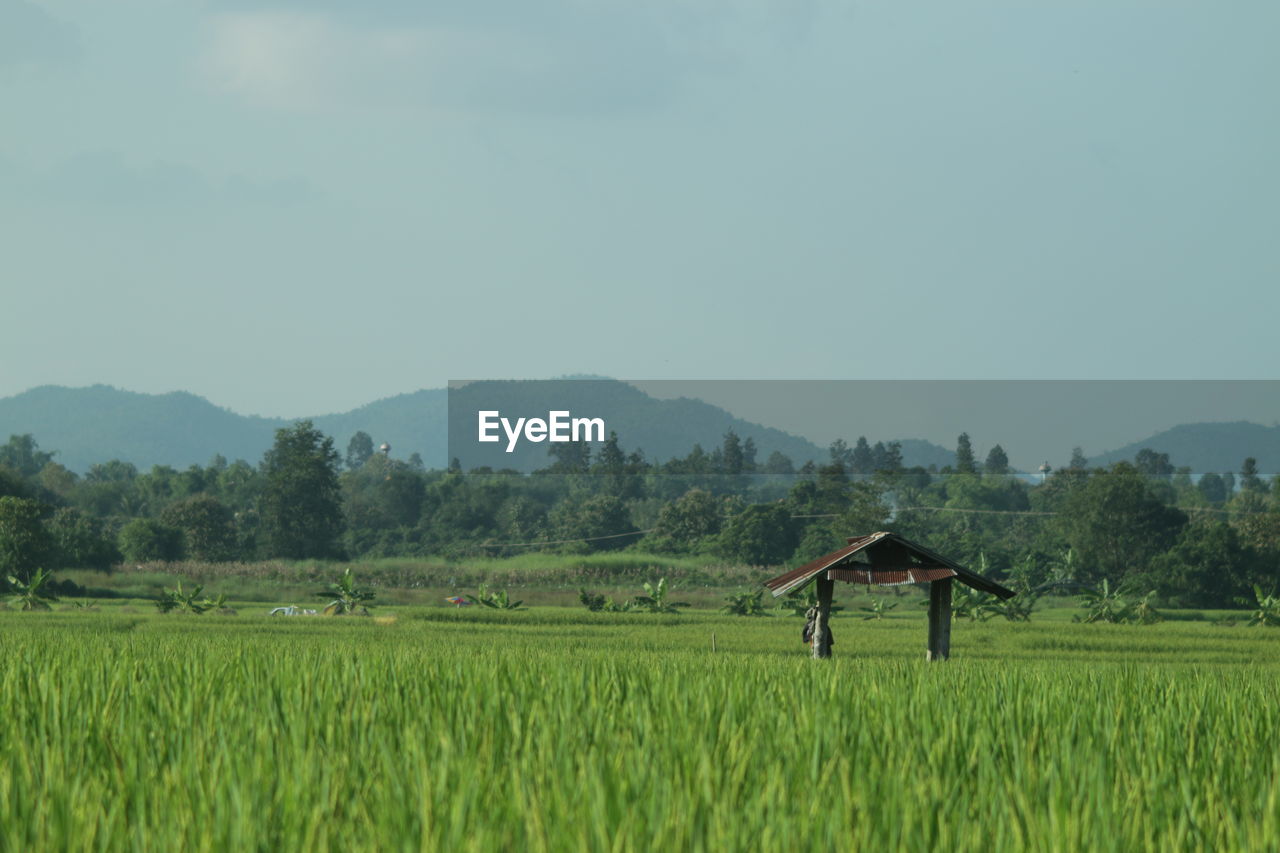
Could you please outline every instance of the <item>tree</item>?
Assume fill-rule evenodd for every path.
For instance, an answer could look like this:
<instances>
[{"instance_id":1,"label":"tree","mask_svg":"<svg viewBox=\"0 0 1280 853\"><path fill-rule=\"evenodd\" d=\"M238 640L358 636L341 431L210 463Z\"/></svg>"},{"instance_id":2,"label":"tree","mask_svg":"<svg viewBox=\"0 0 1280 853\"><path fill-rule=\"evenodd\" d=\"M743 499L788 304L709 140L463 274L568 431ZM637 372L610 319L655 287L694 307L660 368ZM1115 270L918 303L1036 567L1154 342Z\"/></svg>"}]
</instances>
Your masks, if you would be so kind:
<instances>
[{"instance_id":1,"label":"tree","mask_svg":"<svg viewBox=\"0 0 1280 853\"><path fill-rule=\"evenodd\" d=\"M763 470L765 474L780 475L791 475L795 473L794 464L791 459L779 451L774 451L770 454L765 463Z\"/></svg>"},{"instance_id":2,"label":"tree","mask_svg":"<svg viewBox=\"0 0 1280 853\"><path fill-rule=\"evenodd\" d=\"M617 535L634 532L634 528L624 502L617 497L606 495L599 495L579 501L567 500L558 504L549 515L548 520L554 539L579 540L590 540L567 543L567 550L581 553L622 548L634 541L633 537Z\"/></svg>"},{"instance_id":3,"label":"tree","mask_svg":"<svg viewBox=\"0 0 1280 853\"><path fill-rule=\"evenodd\" d=\"M1260 579L1256 572L1257 554L1241 541L1236 531L1224 521L1208 521L1186 527L1172 549L1152 559L1148 575L1151 586L1155 587L1163 598L1180 606L1217 607L1231 607L1238 597L1246 594L1253 582Z\"/></svg>"},{"instance_id":4,"label":"tree","mask_svg":"<svg viewBox=\"0 0 1280 853\"><path fill-rule=\"evenodd\" d=\"M141 518L132 521L121 529L118 539L118 546L125 560L135 563L157 561L174 561L182 558L182 531L153 519Z\"/></svg>"},{"instance_id":5,"label":"tree","mask_svg":"<svg viewBox=\"0 0 1280 853\"><path fill-rule=\"evenodd\" d=\"M180 531L183 541L183 551L188 558L213 562L222 562L236 559L238 547L234 513L218 499L208 495L198 495L171 505L161 515L161 520L167 525Z\"/></svg>"},{"instance_id":6,"label":"tree","mask_svg":"<svg viewBox=\"0 0 1280 853\"><path fill-rule=\"evenodd\" d=\"M331 439L315 429L311 421L303 420L291 427L278 429L273 447L266 454L262 465L266 480L260 501L261 539L266 556L298 559L339 557L343 524L338 475L338 456Z\"/></svg>"},{"instance_id":7,"label":"tree","mask_svg":"<svg viewBox=\"0 0 1280 853\"><path fill-rule=\"evenodd\" d=\"M0 465L11 468L24 477L33 477L51 460L54 454L39 450L37 442L31 434L11 435L7 444L0 446Z\"/></svg>"},{"instance_id":8,"label":"tree","mask_svg":"<svg viewBox=\"0 0 1280 853\"><path fill-rule=\"evenodd\" d=\"M966 432L959 435L955 455L957 472L963 474L973 474L977 471L975 458L969 436Z\"/></svg>"},{"instance_id":9,"label":"tree","mask_svg":"<svg viewBox=\"0 0 1280 853\"><path fill-rule=\"evenodd\" d=\"M355 471L362 467L374 454L374 445L371 437L363 431L357 431L349 441L346 452L346 466L348 470Z\"/></svg>"},{"instance_id":10,"label":"tree","mask_svg":"<svg viewBox=\"0 0 1280 853\"><path fill-rule=\"evenodd\" d=\"M745 463L741 440L731 427L724 435L722 445L722 472L728 475L735 476L742 473Z\"/></svg>"},{"instance_id":11,"label":"tree","mask_svg":"<svg viewBox=\"0 0 1280 853\"><path fill-rule=\"evenodd\" d=\"M84 568L105 571L122 558L113 539L108 537L100 520L72 508L64 507L55 511L47 523L47 527L53 539L56 565L61 568Z\"/></svg>"},{"instance_id":12,"label":"tree","mask_svg":"<svg viewBox=\"0 0 1280 853\"><path fill-rule=\"evenodd\" d=\"M843 439L836 439L829 447L830 464L841 468L847 473L853 471L854 455L854 450L850 449L847 444Z\"/></svg>"},{"instance_id":13,"label":"tree","mask_svg":"<svg viewBox=\"0 0 1280 853\"><path fill-rule=\"evenodd\" d=\"M996 443L989 452L984 467L984 473L997 476L1003 476L1008 474L1009 470L1009 461L1006 453L1000 445Z\"/></svg>"},{"instance_id":14,"label":"tree","mask_svg":"<svg viewBox=\"0 0 1280 853\"><path fill-rule=\"evenodd\" d=\"M1159 453L1149 448L1143 448L1135 455L1135 465L1138 471L1148 477L1159 479L1170 479L1175 472L1175 468L1172 464L1168 453Z\"/></svg>"},{"instance_id":15,"label":"tree","mask_svg":"<svg viewBox=\"0 0 1280 853\"><path fill-rule=\"evenodd\" d=\"M691 489L678 499L663 506L658 515L654 537L664 549L679 552L687 551L697 545L702 539L717 534L721 525L721 503L707 491L700 489Z\"/></svg>"},{"instance_id":16,"label":"tree","mask_svg":"<svg viewBox=\"0 0 1280 853\"><path fill-rule=\"evenodd\" d=\"M1240 486L1242 490L1253 492L1265 492L1267 488L1265 483L1259 476L1256 458L1249 457L1244 460L1240 474Z\"/></svg>"},{"instance_id":17,"label":"tree","mask_svg":"<svg viewBox=\"0 0 1280 853\"><path fill-rule=\"evenodd\" d=\"M1205 499L1213 504L1221 504L1226 500L1227 490L1222 478L1217 473L1209 472L1202 475L1196 486Z\"/></svg>"},{"instance_id":18,"label":"tree","mask_svg":"<svg viewBox=\"0 0 1280 853\"><path fill-rule=\"evenodd\" d=\"M1070 470L1082 471L1088 468L1088 461L1081 448L1077 446L1073 448L1068 466Z\"/></svg>"},{"instance_id":19,"label":"tree","mask_svg":"<svg viewBox=\"0 0 1280 853\"><path fill-rule=\"evenodd\" d=\"M797 534L795 526L785 503L751 505L724 525L719 538L718 553L725 558L750 565L763 566L780 564L789 558L797 546Z\"/></svg>"},{"instance_id":20,"label":"tree","mask_svg":"<svg viewBox=\"0 0 1280 853\"><path fill-rule=\"evenodd\" d=\"M874 473L874 467L871 448L865 436L860 436L856 442L852 454L851 463L852 473L856 476L862 477Z\"/></svg>"},{"instance_id":21,"label":"tree","mask_svg":"<svg viewBox=\"0 0 1280 853\"><path fill-rule=\"evenodd\" d=\"M1187 521L1184 513L1163 503L1154 496L1148 479L1132 465L1121 462L1104 471L1095 471L1082 486L1072 489L1064 499L1059 520L1068 542L1080 555L1083 568L1081 580L1092 581L1105 578L1117 581L1130 574L1144 571L1150 558L1170 547Z\"/></svg>"},{"instance_id":22,"label":"tree","mask_svg":"<svg viewBox=\"0 0 1280 853\"><path fill-rule=\"evenodd\" d=\"M30 580L36 570L46 564L54 554L55 546L52 538L42 522L47 507L37 501L16 497L0 497L0 578L12 575L25 582Z\"/></svg>"}]
</instances>

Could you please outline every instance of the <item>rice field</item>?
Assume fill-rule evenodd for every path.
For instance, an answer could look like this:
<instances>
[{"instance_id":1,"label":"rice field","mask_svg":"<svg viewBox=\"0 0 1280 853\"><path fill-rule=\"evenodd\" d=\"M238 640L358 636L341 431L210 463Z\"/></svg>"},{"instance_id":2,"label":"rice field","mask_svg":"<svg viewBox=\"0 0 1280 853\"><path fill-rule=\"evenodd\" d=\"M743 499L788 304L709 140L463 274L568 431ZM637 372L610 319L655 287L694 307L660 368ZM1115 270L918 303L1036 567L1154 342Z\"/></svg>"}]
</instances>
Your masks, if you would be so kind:
<instances>
[{"instance_id":1,"label":"rice field","mask_svg":"<svg viewBox=\"0 0 1280 853\"><path fill-rule=\"evenodd\" d=\"M957 849L962 850L1275 850L1280 828L1280 631L1178 621L1149 627L1080 625L1050 618L1024 625L956 623L950 663L923 662L924 620L918 613L870 622L838 615L834 660L808 661L794 618L746 619L699 612L654 616L543 608L512 613L403 608L396 619L168 616L110 611L0 615L0 850L617 850Z\"/></svg>"}]
</instances>

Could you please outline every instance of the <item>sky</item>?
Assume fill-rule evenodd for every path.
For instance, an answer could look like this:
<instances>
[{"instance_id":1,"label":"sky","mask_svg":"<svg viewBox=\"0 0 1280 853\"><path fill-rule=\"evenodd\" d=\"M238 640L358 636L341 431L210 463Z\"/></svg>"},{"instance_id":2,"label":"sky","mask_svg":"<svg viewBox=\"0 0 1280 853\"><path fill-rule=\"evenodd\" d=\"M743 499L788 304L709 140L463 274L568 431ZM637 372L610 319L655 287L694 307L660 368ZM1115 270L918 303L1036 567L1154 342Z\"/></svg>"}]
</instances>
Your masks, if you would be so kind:
<instances>
[{"instance_id":1,"label":"sky","mask_svg":"<svg viewBox=\"0 0 1280 853\"><path fill-rule=\"evenodd\" d=\"M1275 379L1280 303L1280 103L1274 98L1280 6L1271 2L903 0L881 4L812 0L280 0L0 0L0 397L43 384L108 384L141 392L190 391L241 413L289 417L338 411L457 378L520 378L588 374L657 379Z\"/></svg>"}]
</instances>

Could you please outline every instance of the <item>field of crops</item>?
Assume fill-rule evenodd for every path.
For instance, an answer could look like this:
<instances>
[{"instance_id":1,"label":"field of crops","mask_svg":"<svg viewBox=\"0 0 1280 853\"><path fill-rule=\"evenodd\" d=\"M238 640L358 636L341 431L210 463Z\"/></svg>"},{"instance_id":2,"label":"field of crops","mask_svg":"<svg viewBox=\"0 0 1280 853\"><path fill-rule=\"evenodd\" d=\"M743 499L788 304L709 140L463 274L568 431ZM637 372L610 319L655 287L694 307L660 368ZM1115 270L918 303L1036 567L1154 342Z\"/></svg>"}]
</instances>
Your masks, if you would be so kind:
<instances>
[{"instance_id":1,"label":"field of crops","mask_svg":"<svg viewBox=\"0 0 1280 853\"><path fill-rule=\"evenodd\" d=\"M402 608L395 619L167 615L109 612L0 613L0 850L577 850L1022 849L1073 850L1276 849L1280 825L1280 631L1181 621L1146 627L1072 624L1063 620L955 625L952 662L924 663L921 614L866 622L837 616L835 660L808 661L794 618L748 619L697 612L660 616L546 608L511 613Z\"/></svg>"}]
</instances>

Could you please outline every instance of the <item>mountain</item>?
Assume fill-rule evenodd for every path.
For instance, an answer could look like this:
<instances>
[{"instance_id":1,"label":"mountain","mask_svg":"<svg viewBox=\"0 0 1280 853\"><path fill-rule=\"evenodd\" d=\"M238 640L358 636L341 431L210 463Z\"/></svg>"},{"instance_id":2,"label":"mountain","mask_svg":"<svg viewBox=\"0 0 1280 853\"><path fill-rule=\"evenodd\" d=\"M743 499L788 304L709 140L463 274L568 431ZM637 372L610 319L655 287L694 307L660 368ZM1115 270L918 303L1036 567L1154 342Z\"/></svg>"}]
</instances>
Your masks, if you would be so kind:
<instances>
[{"instance_id":1,"label":"mountain","mask_svg":"<svg viewBox=\"0 0 1280 853\"><path fill-rule=\"evenodd\" d=\"M568 411L575 417L601 418L606 434L616 432L623 451L642 450L648 460L661 461L688 454L696 442L708 453L721 445L725 433L731 428L743 440L752 439L757 447L757 460L763 463L774 450L789 456L797 466L809 460L821 461L829 457L826 451L804 438L737 418L723 409L693 398L657 399L624 382L605 379L567 379L561 380L487 381L464 384L449 390L449 458L458 458L465 469L481 466L529 471L548 466L548 444L521 441L508 453L506 439L488 445L478 442L477 412L494 410L513 423L520 417L548 419L550 411Z\"/></svg>"},{"instance_id":2,"label":"mountain","mask_svg":"<svg viewBox=\"0 0 1280 853\"><path fill-rule=\"evenodd\" d=\"M789 456L797 466L808 460L825 461L828 452L804 438L737 418L725 410L695 399L656 399L623 382L595 378L530 382L475 382L453 389L427 389L386 398L347 412L311 417L318 429L333 437L340 454L355 431L365 430L377 444L390 443L393 457L403 459L417 451L429 467L443 467L451 456L459 456L467 468L479 463L527 471L548 465L546 445L525 443L513 454L473 455L463 441L476 431L475 422L461 414L484 406L507 414L545 417L549 407L604 419L609 429L618 431L624 450L642 449L651 461L683 456L698 442L709 452L719 446L728 428L756 443L760 463L775 449ZM44 451L57 451L56 461L80 473L94 464L114 459L130 462L143 471L157 464L179 468L206 463L215 455L257 463L272 443L275 430L294 422L288 419L240 415L187 392L150 395L99 385L82 388L43 386L0 400L0 441L12 434L32 433ZM902 442L906 465L951 464L952 452L926 441L911 438ZM449 393L453 393L455 423L449 424Z\"/></svg>"},{"instance_id":3,"label":"mountain","mask_svg":"<svg viewBox=\"0 0 1280 853\"><path fill-rule=\"evenodd\" d=\"M1239 472L1244 459L1251 456L1257 460L1259 471L1266 475L1280 474L1280 425L1266 426L1244 421L1228 422L1183 424L1089 460L1091 465L1101 466L1120 461L1132 461L1139 450L1146 449L1168 454L1172 464L1178 467L1189 466L1195 474L1210 472Z\"/></svg>"},{"instance_id":4,"label":"mountain","mask_svg":"<svg viewBox=\"0 0 1280 853\"><path fill-rule=\"evenodd\" d=\"M103 385L80 388L43 386L0 400L0 441L12 434L31 433L44 451L58 451L55 460L81 474L93 464L116 458L144 469L156 464L186 467L191 464L206 464L215 454L256 462L273 440L274 430L286 421L235 414L187 391L155 395L130 392Z\"/></svg>"}]
</instances>

